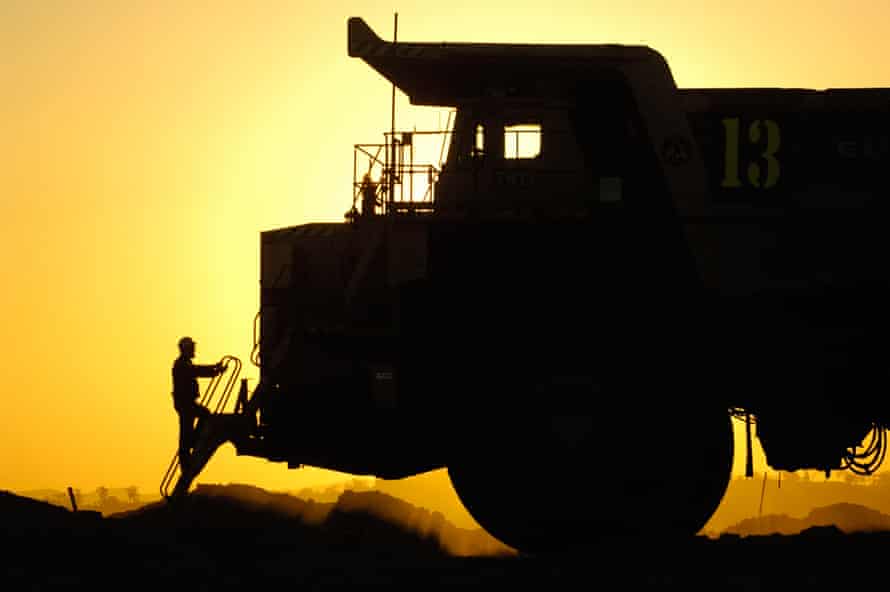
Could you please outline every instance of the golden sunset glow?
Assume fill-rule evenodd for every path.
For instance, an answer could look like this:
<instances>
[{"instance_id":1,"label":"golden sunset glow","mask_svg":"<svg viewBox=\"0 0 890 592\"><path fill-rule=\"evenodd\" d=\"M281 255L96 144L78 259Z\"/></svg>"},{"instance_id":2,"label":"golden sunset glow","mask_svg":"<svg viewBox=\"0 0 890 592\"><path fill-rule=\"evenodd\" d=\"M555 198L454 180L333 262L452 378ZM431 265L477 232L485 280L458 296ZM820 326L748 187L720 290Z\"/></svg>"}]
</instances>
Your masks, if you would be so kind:
<instances>
[{"instance_id":1,"label":"golden sunset glow","mask_svg":"<svg viewBox=\"0 0 890 592\"><path fill-rule=\"evenodd\" d=\"M529 7L513 2L405 2L397 6L370 2L103 0L3 0L0 10L0 259L4 281L0 297L4 427L0 432L0 490L134 485L153 493L176 446L177 424L171 401L170 371L179 337L190 334L197 341L197 363L213 363L226 353L240 357L253 386L259 372L248 363L258 296L259 231L309 222L340 221L351 204L353 144L380 141L389 126L391 85L360 60L347 57L346 20L359 15L384 38L392 38L393 11L398 11L400 40L645 44L665 55L679 87L890 87L889 4L885 1L782 3L767 1L583 1L542 3ZM317 469L289 470L284 465L236 455L225 446L206 468L202 482L248 482L262 487L293 490L346 477ZM435 129L445 118L440 110L412 107L398 94L397 128ZM744 445L737 425L736 473L744 469ZM758 449L755 466L766 468Z\"/></svg>"}]
</instances>

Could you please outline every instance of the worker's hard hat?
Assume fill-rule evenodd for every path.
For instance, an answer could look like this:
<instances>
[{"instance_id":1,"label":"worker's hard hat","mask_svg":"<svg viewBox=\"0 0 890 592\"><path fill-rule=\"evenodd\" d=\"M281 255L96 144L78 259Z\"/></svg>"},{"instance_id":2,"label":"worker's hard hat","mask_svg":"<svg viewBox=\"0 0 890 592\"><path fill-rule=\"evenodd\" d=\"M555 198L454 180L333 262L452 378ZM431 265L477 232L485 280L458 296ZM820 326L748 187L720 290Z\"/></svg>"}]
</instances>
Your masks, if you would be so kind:
<instances>
[{"instance_id":1,"label":"worker's hard hat","mask_svg":"<svg viewBox=\"0 0 890 592\"><path fill-rule=\"evenodd\" d=\"M190 337L186 336L181 338L178 343L179 349L183 350L190 346L194 346L195 344L194 340Z\"/></svg>"}]
</instances>

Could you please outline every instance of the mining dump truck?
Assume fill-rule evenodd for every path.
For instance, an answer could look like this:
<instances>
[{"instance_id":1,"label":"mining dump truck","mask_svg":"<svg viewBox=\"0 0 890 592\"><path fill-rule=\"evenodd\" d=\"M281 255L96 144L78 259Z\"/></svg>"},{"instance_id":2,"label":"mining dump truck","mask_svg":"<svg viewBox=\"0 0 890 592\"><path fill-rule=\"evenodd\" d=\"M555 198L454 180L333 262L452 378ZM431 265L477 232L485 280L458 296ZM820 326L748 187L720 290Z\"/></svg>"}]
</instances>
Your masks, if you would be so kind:
<instances>
[{"instance_id":1,"label":"mining dump truck","mask_svg":"<svg viewBox=\"0 0 890 592\"><path fill-rule=\"evenodd\" d=\"M254 359L261 377L251 394L243 384L232 413L221 410L205 430L198 469L222 441L231 441L239 454L393 480L446 466L457 494L474 518L493 535L520 550L539 551L583 543L598 535L647 532L694 535L721 502L733 468L733 418L746 423L749 460L752 430L773 469L873 472L884 458L888 420L886 341L890 300L887 170L890 165L890 89L678 89L664 56L643 46L386 42L357 17L348 20L348 54L365 62L408 96L412 104L450 109L446 130L402 132L390 126L381 143L354 146L353 204L342 223L309 223L261 232L260 301ZM172 495L183 494L196 475L180 475ZM421 143L440 142L422 163Z\"/></svg>"}]
</instances>

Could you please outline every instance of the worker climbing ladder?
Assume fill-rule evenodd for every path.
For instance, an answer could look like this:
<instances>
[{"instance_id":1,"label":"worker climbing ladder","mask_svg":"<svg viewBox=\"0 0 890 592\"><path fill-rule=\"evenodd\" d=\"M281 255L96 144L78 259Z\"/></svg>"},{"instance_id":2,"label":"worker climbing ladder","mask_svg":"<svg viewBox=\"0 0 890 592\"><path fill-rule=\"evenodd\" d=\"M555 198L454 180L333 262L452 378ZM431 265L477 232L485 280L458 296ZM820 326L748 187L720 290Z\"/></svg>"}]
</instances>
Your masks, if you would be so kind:
<instances>
[{"instance_id":1,"label":"worker climbing ladder","mask_svg":"<svg viewBox=\"0 0 890 592\"><path fill-rule=\"evenodd\" d=\"M193 465L188 472L182 472L178 451L173 456L160 485L160 492L163 498L168 499L179 497L187 491L193 480L200 472L220 445L224 442L226 438L220 438L220 432L215 425L223 418L230 400L233 389L238 380L242 367L241 359L227 354L217 363L225 368L220 374L215 375L207 385L199 403L211 411L211 416L198 422L198 432L193 454ZM246 379L242 379L238 396L235 404L237 413L237 407L243 404L246 398Z\"/></svg>"}]
</instances>

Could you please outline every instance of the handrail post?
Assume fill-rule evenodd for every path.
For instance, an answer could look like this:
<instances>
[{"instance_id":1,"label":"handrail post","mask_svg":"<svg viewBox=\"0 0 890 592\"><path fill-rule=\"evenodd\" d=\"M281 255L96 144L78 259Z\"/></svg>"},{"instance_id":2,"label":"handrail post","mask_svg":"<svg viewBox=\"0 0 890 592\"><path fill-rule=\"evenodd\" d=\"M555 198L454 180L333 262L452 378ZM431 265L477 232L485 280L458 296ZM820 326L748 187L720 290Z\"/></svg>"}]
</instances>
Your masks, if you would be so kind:
<instances>
[{"instance_id":1,"label":"handrail post","mask_svg":"<svg viewBox=\"0 0 890 592\"><path fill-rule=\"evenodd\" d=\"M246 408L248 392L247 389L247 378L241 378L239 390L236 402L235 411L236 414L243 414Z\"/></svg>"}]
</instances>

